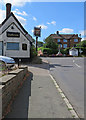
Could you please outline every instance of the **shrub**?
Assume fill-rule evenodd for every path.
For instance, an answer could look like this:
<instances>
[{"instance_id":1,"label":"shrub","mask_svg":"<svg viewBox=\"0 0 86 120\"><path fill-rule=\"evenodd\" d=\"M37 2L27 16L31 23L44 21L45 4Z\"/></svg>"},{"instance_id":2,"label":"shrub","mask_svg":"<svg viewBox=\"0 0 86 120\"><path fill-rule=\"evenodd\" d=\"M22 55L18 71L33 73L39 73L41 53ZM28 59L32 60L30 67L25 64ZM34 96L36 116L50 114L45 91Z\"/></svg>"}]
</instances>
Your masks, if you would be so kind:
<instances>
[{"instance_id":1,"label":"shrub","mask_svg":"<svg viewBox=\"0 0 86 120\"><path fill-rule=\"evenodd\" d=\"M31 58L33 58L37 56L36 48L33 46L31 46Z\"/></svg>"}]
</instances>

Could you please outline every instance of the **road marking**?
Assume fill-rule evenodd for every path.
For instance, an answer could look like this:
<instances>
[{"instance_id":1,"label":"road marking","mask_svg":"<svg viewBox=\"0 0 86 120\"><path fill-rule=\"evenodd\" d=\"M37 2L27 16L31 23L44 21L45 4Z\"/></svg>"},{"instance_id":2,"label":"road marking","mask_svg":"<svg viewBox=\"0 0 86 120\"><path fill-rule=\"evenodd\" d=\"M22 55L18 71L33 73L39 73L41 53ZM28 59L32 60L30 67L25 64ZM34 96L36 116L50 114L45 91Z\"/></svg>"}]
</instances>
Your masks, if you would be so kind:
<instances>
[{"instance_id":1,"label":"road marking","mask_svg":"<svg viewBox=\"0 0 86 120\"><path fill-rule=\"evenodd\" d=\"M82 67L75 63L75 61L74 59L73 62L77 67L81 68Z\"/></svg>"},{"instance_id":2,"label":"road marking","mask_svg":"<svg viewBox=\"0 0 86 120\"><path fill-rule=\"evenodd\" d=\"M78 118L79 120L79 116L78 115L69 101L63 92L60 87L57 83L56 81L50 73L49 74L49 75L53 81L54 84L59 92L61 96L65 102L67 106L69 111L71 112L73 118Z\"/></svg>"}]
</instances>

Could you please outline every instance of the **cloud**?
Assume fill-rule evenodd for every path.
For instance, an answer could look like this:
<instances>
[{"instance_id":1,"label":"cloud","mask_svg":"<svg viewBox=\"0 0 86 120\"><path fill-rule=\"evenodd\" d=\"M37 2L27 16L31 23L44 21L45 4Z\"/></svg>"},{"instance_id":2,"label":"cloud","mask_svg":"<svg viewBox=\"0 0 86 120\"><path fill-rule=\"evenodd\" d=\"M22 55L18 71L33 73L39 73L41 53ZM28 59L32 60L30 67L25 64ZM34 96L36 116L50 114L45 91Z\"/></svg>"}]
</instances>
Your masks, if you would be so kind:
<instances>
[{"instance_id":1,"label":"cloud","mask_svg":"<svg viewBox=\"0 0 86 120\"><path fill-rule=\"evenodd\" d=\"M50 22L47 22L48 25L53 24L51 25L56 25L56 21L51 21L53 22L48 23Z\"/></svg>"},{"instance_id":2,"label":"cloud","mask_svg":"<svg viewBox=\"0 0 86 120\"><path fill-rule=\"evenodd\" d=\"M26 25L26 19L20 16L19 16L21 14L21 15L26 15L26 13L24 13L24 11L21 13L21 12L19 12L19 10L16 10L14 11L15 15L19 21L23 26ZM0 23L2 23L6 17L6 11L5 10L2 10L0 9L0 12L1 14L0 14ZM18 15L18 12L19 12L19 15ZM17 11L15 12L15 11ZM17 12L18 11L18 12Z\"/></svg>"},{"instance_id":3,"label":"cloud","mask_svg":"<svg viewBox=\"0 0 86 120\"><path fill-rule=\"evenodd\" d=\"M68 28L64 28L60 31L58 32L63 33L73 33L75 31L72 29Z\"/></svg>"},{"instance_id":4,"label":"cloud","mask_svg":"<svg viewBox=\"0 0 86 120\"><path fill-rule=\"evenodd\" d=\"M17 9L13 10L15 11L11 11L15 14L24 16L28 16L28 15L25 11L21 12Z\"/></svg>"},{"instance_id":5,"label":"cloud","mask_svg":"<svg viewBox=\"0 0 86 120\"><path fill-rule=\"evenodd\" d=\"M83 36L86 36L86 30L82 30L81 32L80 30L80 34Z\"/></svg>"},{"instance_id":6,"label":"cloud","mask_svg":"<svg viewBox=\"0 0 86 120\"><path fill-rule=\"evenodd\" d=\"M47 29L48 27L46 25L42 24L37 26L37 27L41 27L43 29Z\"/></svg>"},{"instance_id":7,"label":"cloud","mask_svg":"<svg viewBox=\"0 0 86 120\"><path fill-rule=\"evenodd\" d=\"M1 12L0 17L0 22L1 24L6 17L6 11L5 10L1 10L0 8L0 14Z\"/></svg>"},{"instance_id":8,"label":"cloud","mask_svg":"<svg viewBox=\"0 0 86 120\"><path fill-rule=\"evenodd\" d=\"M32 28L31 32L33 33L34 31Z\"/></svg>"},{"instance_id":9,"label":"cloud","mask_svg":"<svg viewBox=\"0 0 86 120\"><path fill-rule=\"evenodd\" d=\"M31 0L2 0L2 4L10 3L14 6L23 6L27 3L25 2L31 2Z\"/></svg>"},{"instance_id":10,"label":"cloud","mask_svg":"<svg viewBox=\"0 0 86 120\"><path fill-rule=\"evenodd\" d=\"M26 24L26 19L20 16L16 15L15 14L16 17L23 26L27 25Z\"/></svg>"},{"instance_id":11,"label":"cloud","mask_svg":"<svg viewBox=\"0 0 86 120\"><path fill-rule=\"evenodd\" d=\"M86 36L84 39L84 37L80 40L82 41L86 40Z\"/></svg>"},{"instance_id":12,"label":"cloud","mask_svg":"<svg viewBox=\"0 0 86 120\"><path fill-rule=\"evenodd\" d=\"M35 17L32 18L34 19L32 20L37 21L37 18Z\"/></svg>"}]
</instances>

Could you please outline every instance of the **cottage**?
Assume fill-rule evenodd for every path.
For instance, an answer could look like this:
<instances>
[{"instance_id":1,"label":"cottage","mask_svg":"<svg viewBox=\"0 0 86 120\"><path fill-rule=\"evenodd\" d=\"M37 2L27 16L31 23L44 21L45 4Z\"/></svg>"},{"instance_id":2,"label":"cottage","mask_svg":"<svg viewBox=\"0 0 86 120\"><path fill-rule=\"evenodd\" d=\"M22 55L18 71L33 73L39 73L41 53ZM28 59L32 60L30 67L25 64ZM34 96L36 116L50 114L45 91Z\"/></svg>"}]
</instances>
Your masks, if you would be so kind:
<instances>
[{"instance_id":1,"label":"cottage","mask_svg":"<svg viewBox=\"0 0 86 120\"><path fill-rule=\"evenodd\" d=\"M12 4L8 3L6 5L6 18L2 23L1 25L0 23L0 55L7 56L15 58L30 58L30 48L32 43L32 39L31 35L29 35L27 31L26 31L18 20L15 16L11 11L11 5Z\"/></svg>"}]
</instances>

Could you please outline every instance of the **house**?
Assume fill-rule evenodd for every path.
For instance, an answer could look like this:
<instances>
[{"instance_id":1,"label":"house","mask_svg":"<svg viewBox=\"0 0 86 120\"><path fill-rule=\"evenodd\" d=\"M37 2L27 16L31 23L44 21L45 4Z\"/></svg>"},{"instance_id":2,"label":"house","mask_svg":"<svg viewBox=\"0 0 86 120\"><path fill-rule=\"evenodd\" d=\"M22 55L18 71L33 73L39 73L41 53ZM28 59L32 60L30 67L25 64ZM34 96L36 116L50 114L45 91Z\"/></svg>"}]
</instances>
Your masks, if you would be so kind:
<instances>
[{"instance_id":1,"label":"house","mask_svg":"<svg viewBox=\"0 0 86 120\"><path fill-rule=\"evenodd\" d=\"M2 23L1 25L0 23L0 55L11 57L16 58L26 58L24 59L28 58L26 59L30 58L30 50L32 43L32 36L29 34L28 33L23 27L16 17L15 16L11 11L11 5L12 4L8 3L6 5L6 18Z\"/></svg>"},{"instance_id":2,"label":"house","mask_svg":"<svg viewBox=\"0 0 86 120\"><path fill-rule=\"evenodd\" d=\"M68 47L73 47L74 46L81 41L81 37L78 36L78 34L59 34L59 32L58 30L56 34L51 34L50 36L54 39L56 43L61 44L62 49L64 49Z\"/></svg>"},{"instance_id":3,"label":"house","mask_svg":"<svg viewBox=\"0 0 86 120\"><path fill-rule=\"evenodd\" d=\"M78 50L73 47L73 49L72 47L69 51L69 54L73 56L78 56Z\"/></svg>"}]
</instances>

